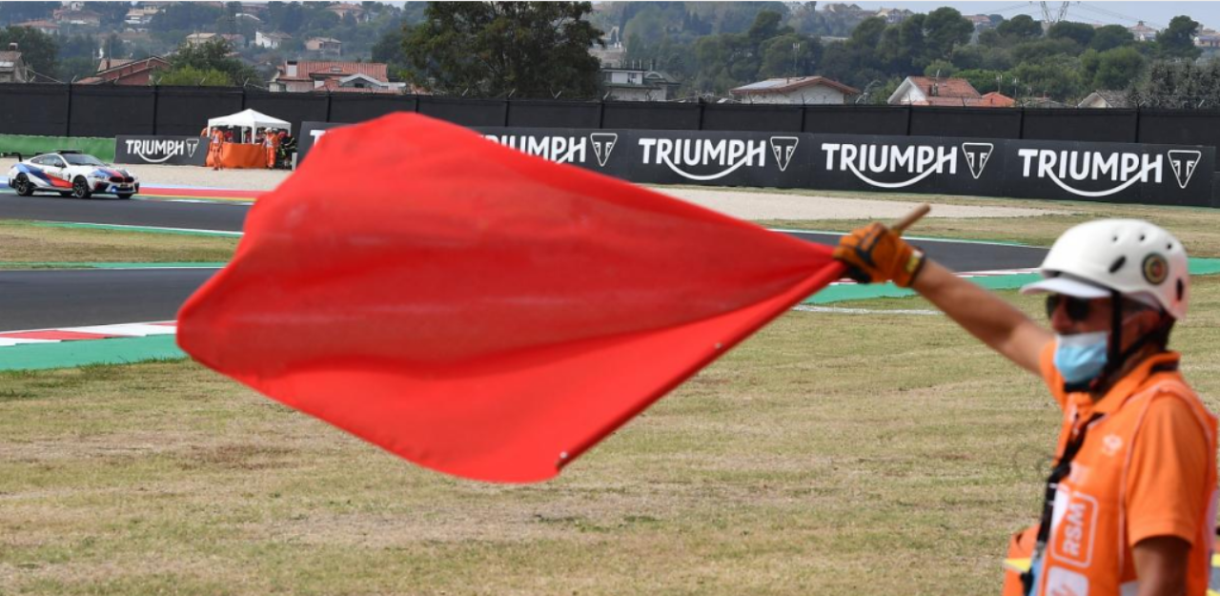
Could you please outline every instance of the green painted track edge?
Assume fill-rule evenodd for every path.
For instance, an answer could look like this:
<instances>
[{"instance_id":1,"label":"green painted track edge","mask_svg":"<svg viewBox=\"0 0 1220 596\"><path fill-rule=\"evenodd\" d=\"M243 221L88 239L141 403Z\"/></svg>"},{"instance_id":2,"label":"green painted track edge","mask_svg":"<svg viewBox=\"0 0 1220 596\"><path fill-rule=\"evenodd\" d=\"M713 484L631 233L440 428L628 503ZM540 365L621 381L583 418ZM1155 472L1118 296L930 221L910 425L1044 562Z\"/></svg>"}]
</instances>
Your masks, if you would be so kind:
<instances>
[{"instance_id":1,"label":"green painted track edge","mask_svg":"<svg viewBox=\"0 0 1220 596\"><path fill-rule=\"evenodd\" d=\"M34 370L72 367L103 364L127 364L162 359L182 359L188 356L176 346L175 335L155 335L157 336L70 341L42 344L25 344L0 348L0 371Z\"/></svg>"}]
</instances>

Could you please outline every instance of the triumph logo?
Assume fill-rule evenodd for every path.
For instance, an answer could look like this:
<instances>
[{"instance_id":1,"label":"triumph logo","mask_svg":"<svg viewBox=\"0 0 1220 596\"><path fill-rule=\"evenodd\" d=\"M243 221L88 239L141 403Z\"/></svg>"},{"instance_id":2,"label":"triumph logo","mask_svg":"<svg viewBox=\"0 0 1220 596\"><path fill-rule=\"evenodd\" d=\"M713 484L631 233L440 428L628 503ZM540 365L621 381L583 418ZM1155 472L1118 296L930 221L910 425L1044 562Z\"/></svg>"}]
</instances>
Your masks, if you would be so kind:
<instances>
[{"instance_id":1,"label":"triumph logo","mask_svg":"<svg viewBox=\"0 0 1220 596\"><path fill-rule=\"evenodd\" d=\"M1039 149L1019 149L1018 154L1023 160L1022 176L1027 177L1048 178L1065 191L1082 197L1103 197L1118 193L1137 183L1162 183L1163 169L1162 155L1142 154L1137 153ZM1196 151L1171 152L1170 161L1178 160L1174 168L1180 184L1184 189L1202 155ZM1083 190L1071 185L1069 181L1086 181L1099 182L1106 180L1116 185L1109 189L1094 191ZM1190 154L1176 156L1172 153Z\"/></svg>"},{"instance_id":2,"label":"triumph logo","mask_svg":"<svg viewBox=\"0 0 1220 596\"><path fill-rule=\"evenodd\" d=\"M691 180L704 181L722 178L742 167L766 166L766 140L749 141L736 139L689 139L639 138L639 144L643 149L642 162L647 165L655 163L665 165L676 174ZM682 168L717 166L722 170L711 174L701 175L690 172Z\"/></svg>"},{"instance_id":3,"label":"triumph logo","mask_svg":"<svg viewBox=\"0 0 1220 596\"><path fill-rule=\"evenodd\" d=\"M178 156L194 157L200 143L199 139L125 139L127 153L140 157L144 161L150 163L162 163Z\"/></svg>"},{"instance_id":4,"label":"triumph logo","mask_svg":"<svg viewBox=\"0 0 1220 596\"><path fill-rule=\"evenodd\" d=\"M849 171L864 183L881 188L901 188L913 185L933 174L957 174L957 147L913 145L903 147L892 145L822 143L821 149L826 155L826 170ZM901 173L912 176L906 180L898 182L885 182L877 180L869 175ZM986 156L977 160L979 175L985 166Z\"/></svg>"},{"instance_id":5,"label":"triumph logo","mask_svg":"<svg viewBox=\"0 0 1220 596\"><path fill-rule=\"evenodd\" d=\"M978 180L982 174L990 157L994 150L994 144L990 143L974 143L968 142L962 144L962 151L974 180Z\"/></svg>"},{"instance_id":6,"label":"triumph logo","mask_svg":"<svg viewBox=\"0 0 1220 596\"><path fill-rule=\"evenodd\" d=\"M600 167L605 167L612 151L618 139L618 133L593 133L588 136L592 144L594 153L598 161Z\"/></svg>"},{"instance_id":7,"label":"triumph logo","mask_svg":"<svg viewBox=\"0 0 1220 596\"><path fill-rule=\"evenodd\" d=\"M489 135L484 135L487 139L530 155L541 157L548 160L560 163L584 163L587 155L587 143L585 137L576 137L549 135Z\"/></svg>"},{"instance_id":8,"label":"triumph logo","mask_svg":"<svg viewBox=\"0 0 1220 596\"><path fill-rule=\"evenodd\" d=\"M1189 183L1195 171L1202 158L1202 152L1195 150L1170 150L1168 153L1168 159L1180 188L1185 189Z\"/></svg>"},{"instance_id":9,"label":"triumph logo","mask_svg":"<svg viewBox=\"0 0 1220 596\"><path fill-rule=\"evenodd\" d=\"M799 138L795 137L781 136L778 136L769 138L776 160L776 162L781 172L785 171L789 164L799 144Z\"/></svg>"}]
</instances>

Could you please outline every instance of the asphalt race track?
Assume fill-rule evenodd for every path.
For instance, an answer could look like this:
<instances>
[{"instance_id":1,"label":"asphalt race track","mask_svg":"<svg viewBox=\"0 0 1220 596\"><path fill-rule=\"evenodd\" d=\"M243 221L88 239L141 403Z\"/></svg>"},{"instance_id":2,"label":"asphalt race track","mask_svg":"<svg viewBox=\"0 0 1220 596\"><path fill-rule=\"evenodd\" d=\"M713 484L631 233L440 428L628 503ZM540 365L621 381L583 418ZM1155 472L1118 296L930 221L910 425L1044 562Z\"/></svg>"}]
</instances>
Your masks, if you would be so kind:
<instances>
[{"instance_id":1,"label":"asphalt race track","mask_svg":"<svg viewBox=\"0 0 1220 596\"><path fill-rule=\"evenodd\" d=\"M0 271L0 331L173 320L183 300L215 273L215 269L100 269L92 270L56 270ZM21 198L4 192L0 197L0 218L11 219L143 226L220 231L241 231L249 205L141 200L79 200L54 197ZM1046 249L1008 245L916 239L914 243L939 262L956 271L983 271L1032 268L1040 265ZM814 243L832 245L838 241L839 233L783 232Z\"/></svg>"},{"instance_id":2,"label":"asphalt race track","mask_svg":"<svg viewBox=\"0 0 1220 596\"><path fill-rule=\"evenodd\" d=\"M137 322L171 321L186 298L215 273L218 269L156 269L98 270L50 270L0 271L0 331L22 330Z\"/></svg>"},{"instance_id":3,"label":"asphalt race track","mask_svg":"<svg viewBox=\"0 0 1220 596\"><path fill-rule=\"evenodd\" d=\"M21 197L6 189L0 195L0 218L25 220L199 229L219 231L241 231L249 205L217 203L196 203L150 200L123 200L104 197L84 200L40 194L30 197Z\"/></svg>"}]
</instances>

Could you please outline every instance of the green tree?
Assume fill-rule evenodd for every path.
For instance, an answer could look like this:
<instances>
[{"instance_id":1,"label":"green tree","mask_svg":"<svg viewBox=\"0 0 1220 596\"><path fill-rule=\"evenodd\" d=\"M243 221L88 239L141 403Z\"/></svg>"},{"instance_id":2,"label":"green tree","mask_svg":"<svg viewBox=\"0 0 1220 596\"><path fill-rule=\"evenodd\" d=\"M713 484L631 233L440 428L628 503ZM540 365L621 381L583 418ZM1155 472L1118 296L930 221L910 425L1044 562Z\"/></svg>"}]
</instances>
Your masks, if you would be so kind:
<instances>
[{"instance_id":1,"label":"green tree","mask_svg":"<svg viewBox=\"0 0 1220 596\"><path fill-rule=\"evenodd\" d=\"M760 11L757 15L754 22L749 29L747 35L752 45L756 47L760 45L765 41L779 35L791 32L791 28L785 28L781 27L781 22L783 17L780 13L772 11Z\"/></svg>"},{"instance_id":2,"label":"green tree","mask_svg":"<svg viewBox=\"0 0 1220 596\"><path fill-rule=\"evenodd\" d=\"M428 5L426 21L413 29L404 41L404 50L412 61L411 81L434 92L459 94L468 90L476 96L493 97L515 93L515 97L545 97L588 98L598 96L600 63L587 50L595 43L600 43L601 32L585 19L592 10L591 2L490 2L468 3L432 2Z\"/></svg>"},{"instance_id":3,"label":"green tree","mask_svg":"<svg viewBox=\"0 0 1220 596\"><path fill-rule=\"evenodd\" d=\"M33 2L6 2L0 12L0 24L6 24L18 23L33 20L50 18L54 10L61 7L61 3L56 1L37 1Z\"/></svg>"},{"instance_id":4,"label":"green tree","mask_svg":"<svg viewBox=\"0 0 1220 596\"><path fill-rule=\"evenodd\" d=\"M221 70L213 69L199 69L192 66L181 66L164 71L160 71L154 74L154 82L158 85L187 86L232 86L231 76Z\"/></svg>"},{"instance_id":5,"label":"green tree","mask_svg":"<svg viewBox=\"0 0 1220 596\"><path fill-rule=\"evenodd\" d=\"M408 67L410 62L404 50L405 26L401 27L392 27L385 32L371 48L371 57L373 62L386 63L391 74L396 79L402 79L406 76L405 71Z\"/></svg>"},{"instance_id":6,"label":"green tree","mask_svg":"<svg viewBox=\"0 0 1220 596\"><path fill-rule=\"evenodd\" d=\"M1071 39L1059 39L1041 39L1018 44L1012 48L1011 53L1013 60L1017 63L1039 63L1058 56L1075 56L1081 49Z\"/></svg>"},{"instance_id":7,"label":"green tree","mask_svg":"<svg viewBox=\"0 0 1220 596\"><path fill-rule=\"evenodd\" d=\"M997 91L1010 96L1013 92L1010 84L1005 94L1004 83L1005 79L1001 71L982 69L968 69L958 71L955 76L965 79L970 82L975 89L981 93L987 93Z\"/></svg>"},{"instance_id":8,"label":"green tree","mask_svg":"<svg viewBox=\"0 0 1220 596\"><path fill-rule=\"evenodd\" d=\"M1005 21L996 27L996 31L1000 37L1012 43L1035 39L1042 36L1042 28L1041 23L1026 15L1018 15L1013 18Z\"/></svg>"},{"instance_id":9,"label":"green tree","mask_svg":"<svg viewBox=\"0 0 1220 596\"><path fill-rule=\"evenodd\" d=\"M58 57L62 59L77 58L84 58L93 59L97 52L99 45L96 38L91 35L78 35L69 36L61 36L59 40Z\"/></svg>"},{"instance_id":10,"label":"green tree","mask_svg":"<svg viewBox=\"0 0 1220 596\"><path fill-rule=\"evenodd\" d=\"M8 49L10 43L17 43L27 66L38 73L49 76L54 76L58 71L58 56L59 48L54 38L35 29L30 28L10 26L0 31L0 48Z\"/></svg>"},{"instance_id":11,"label":"green tree","mask_svg":"<svg viewBox=\"0 0 1220 596\"><path fill-rule=\"evenodd\" d=\"M953 63L943 60L935 60L927 65L923 71L923 75L929 77L955 77L958 69Z\"/></svg>"},{"instance_id":12,"label":"green tree","mask_svg":"<svg viewBox=\"0 0 1220 596\"><path fill-rule=\"evenodd\" d=\"M721 33L746 33L757 21L757 17L761 12L766 11L777 13L785 20L789 14L789 9L786 3L770 1L768 2L732 2L710 3L714 11L715 19L714 31Z\"/></svg>"},{"instance_id":13,"label":"green tree","mask_svg":"<svg viewBox=\"0 0 1220 596\"><path fill-rule=\"evenodd\" d=\"M1177 16L1172 19L1167 29L1159 33L1156 40L1162 54L1167 57L1193 59L1199 57L1201 50L1194 45L1194 38L1200 28L1200 24L1187 16Z\"/></svg>"},{"instance_id":14,"label":"green tree","mask_svg":"<svg viewBox=\"0 0 1220 596\"><path fill-rule=\"evenodd\" d=\"M847 42L848 45L856 49L867 49L876 48L886 28L886 23L882 18L872 17L863 21L853 30L851 35Z\"/></svg>"},{"instance_id":15,"label":"green tree","mask_svg":"<svg viewBox=\"0 0 1220 596\"><path fill-rule=\"evenodd\" d=\"M102 45L105 56L112 58L126 58L129 54L129 48L116 33L112 33L103 40Z\"/></svg>"},{"instance_id":16,"label":"green tree","mask_svg":"<svg viewBox=\"0 0 1220 596\"><path fill-rule=\"evenodd\" d=\"M1009 74L1019 80L1021 96L1048 97L1060 100L1067 100L1082 96L1083 86L1079 69L1075 67L1075 59L1069 56L1060 55L1042 62L1022 62L1012 69Z\"/></svg>"},{"instance_id":17,"label":"green tree","mask_svg":"<svg viewBox=\"0 0 1220 596\"><path fill-rule=\"evenodd\" d=\"M981 31L978 37L978 44L983 47L994 48L1002 46L1005 42L1004 38L1000 34L997 29L992 28Z\"/></svg>"},{"instance_id":18,"label":"green tree","mask_svg":"<svg viewBox=\"0 0 1220 596\"><path fill-rule=\"evenodd\" d=\"M822 48L818 39L794 33L789 33L773 37L763 42L760 48L761 63L758 75L759 79L788 76L806 76L812 74L821 56Z\"/></svg>"},{"instance_id":19,"label":"green tree","mask_svg":"<svg viewBox=\"0 0 1220 596\"><path fill-rule=\"evenodd\" d=\"M1096 30L1088 24L1065 21L1060 21L1051 26L1047 31L1047 37L1054 39L1070 39L1077 43L1082 48L1089 47L1096 34Z\"/></svg>"},{"instance_id":20,"label":"green tree","mask_svg":"<svg viewBox=\"0 0 1220 596\"><path fill-rule=\"evenodd\" d=\"M111 27L123 25L127 13L132 7L131 2L113 1L93 1L88 4L87 9L101 15L101 24L105 27Z\"/></svg>"},{"instance_id":21,"label":"green tree","mask_svg":"<svg viewBox=\"0 0 1220 596\"><path fill-rule=\"evenodd\" d=\"M1093 80L1093 86L1098 89L1122 90L1130 87L1144 68L1146 61L1143 55L1135 49L1130 47L1119 47L1099 54L1097 68Z\"/></svg>"},{"instance_id":22,"label":"green tree","mask_svg":"<svg viewBox=\"0 0 1220 596\"><path fill-rule=\"evenodd\" d=\"M922 70L928 59L929 52L924 34L925 15L917 14L896 25L887 26L883 32L874 53L885 72L906 73Z\"/></svg>"},{"instance_id":23,"label":"green tree","mask_svg":"<svg viewBox=\"0 0 1220 596\"><path fill-rule=\"evenodd\" d=\"M87 57L73 57L63 59L59 64L58 70L55 76L59 80L66 82L73 82L85 78L93 76L97 70L97 63L93 58Z\"/></svg>"},{"instance_id":24,"label":"green tree","mask_svg":"<svg viewBox=\"0 0 1220 596\"><path fill-rule=\"evenodd\" d=\"M225 75L230 86L241 86L248 82L261 80L257 72L236 58L230 56L231 47L227 41L222 39L213 39L208 42L196 45L182 44L170 59L170 72L189 68L192 75L207 76L209 81L216 82L215 78L209 71L217 71Z\"/></svg>"},{"instance_id":25,"label":"green tree","mask_svg":"<svg viewBox=\"0 0 1220 596\"><path fill-rule=\"evenodd\" d=\"M948 59L957 46L967 44L970 40L974 26L955 9L948 7L941 7L928 14L923 22L929 60Z\"/></svg>"},{"instance_id":26,"label":"green tree","mask_svg":"<svg viewBox=\"0 0 1220 596\"><path fill-rule=\"evenodd\" d=\"M210 27L225 14L223 10L203 3L189 2L177 2L168 5L155 15L150 24L150 30L171 31L194 31Z\"/></svg>"},{"instance_id":27,"label":"green tree","mask_svg":"<svg viewBox=\"0 0 1220 596\"><path fill-rule=\"evenodd\" d=\"M1120 25L1107 25L1097 29L1089 45L1090 48L1100 52L1135 43L1134 35L1124 27Z\"/></svg>"},{"instance_id":28,"label":"green tree","mask_svg":"<svg viewBox=\"0 0 1220 596\"><path fill-rule=\"evenodd\" d=\"M632 36L638 36L642 40L660 40L665 33L667 25L663 11L655 5L648 5L634 15L621 29L624 39L628 39Z\"/></svg>"}]
</instances>

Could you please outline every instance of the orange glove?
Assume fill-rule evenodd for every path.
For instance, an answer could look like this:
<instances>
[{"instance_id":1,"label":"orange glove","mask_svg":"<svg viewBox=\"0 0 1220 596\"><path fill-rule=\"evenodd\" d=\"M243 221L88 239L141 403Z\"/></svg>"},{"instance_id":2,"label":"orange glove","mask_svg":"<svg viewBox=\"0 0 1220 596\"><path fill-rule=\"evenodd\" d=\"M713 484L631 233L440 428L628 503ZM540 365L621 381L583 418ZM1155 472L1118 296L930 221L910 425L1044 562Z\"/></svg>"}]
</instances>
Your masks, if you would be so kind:
<instances>
[{"instance_id":1,"label":"orange glove","mask_svg":"<svg viewBox=\"0 0 1220 596\"><path fill-rule=\"evenodd\" d=\"M900 236L878 222L859 228L841 238L839 245L833 252L833 257L847 264L849 277L861 283L876 283L891 281L901 287L909 287L923 266L924 260L923 252L906 243Z\"/></svg>"}]
</instances>

